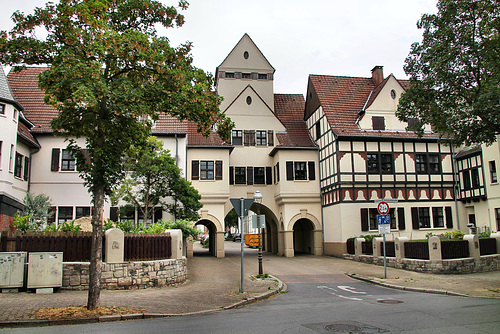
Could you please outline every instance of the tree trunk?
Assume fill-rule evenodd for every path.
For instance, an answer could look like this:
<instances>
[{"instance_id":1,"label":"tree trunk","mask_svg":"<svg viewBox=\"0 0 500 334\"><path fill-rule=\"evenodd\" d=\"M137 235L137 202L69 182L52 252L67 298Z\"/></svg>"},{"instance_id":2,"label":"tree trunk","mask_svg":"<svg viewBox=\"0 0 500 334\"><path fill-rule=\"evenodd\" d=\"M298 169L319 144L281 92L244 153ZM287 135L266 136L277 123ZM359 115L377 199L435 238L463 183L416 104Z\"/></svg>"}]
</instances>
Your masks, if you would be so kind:
<instances>
[{"instance_id":1,"label":"tree trunk","mask_svg":"<svg viewBox=\"0 0 500 334\"><path fill-rule=\"evenodd\" d=\"M102 252L103 230L104 193L104 188L98 188L94 193L94 212L92 216L92 238L91 255L89 271L89 287L87 308L90 310L96 309L100 304L100 291L101 289L100 284L102 273Z\"/></svg>"}]
</instances>

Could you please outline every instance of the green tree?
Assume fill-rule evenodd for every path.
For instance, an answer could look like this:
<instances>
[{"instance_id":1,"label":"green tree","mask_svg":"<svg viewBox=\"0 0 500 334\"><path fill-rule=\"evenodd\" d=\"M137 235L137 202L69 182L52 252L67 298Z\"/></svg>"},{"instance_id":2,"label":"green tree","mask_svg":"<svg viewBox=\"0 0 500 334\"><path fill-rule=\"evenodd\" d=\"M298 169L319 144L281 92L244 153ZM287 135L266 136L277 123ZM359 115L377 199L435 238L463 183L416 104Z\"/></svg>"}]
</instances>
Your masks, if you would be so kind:
<instances>
[{"instance_id":1,"label":"green tree","mask_svg":"<svg viewBox=\"0 0 500 334\"><path fill-rule=\"evenodd\" d=\"M431 124L434 131L440 133L442 138L449 139L456 144L493 143L500 132L500 10L498 0L439 0L438 5L438 14L424 14L417 24L418 28L424 30L422 43L413 43L403 69L410 77L410 86L400 99L397 115L401 121L406 121L410 118L418 118L421 122L411 129L422 135L424 124Z\"/></svg>"},{"instance_id":2,"label":"green tree","mask_svg":"<svg viewBox=\"0 0 500 334\"><path fill-rule=\"evenodd\" d=\"M224 220L226 229L227 228L235 227L238 229L239 229L238 224L238 218L239 218L235 210L233 209L231 209L226 216Z\"/></svg>"},{"instance_id":3,"label":"green tree","mask_svg":"<svg viewBox=\"0 0 500 334\"><path fill-rule=\"evenodd\" d=\"M176 165L175 160L163 147L163 142L158 140L154 137L149 137L145 146L139 145L140 146L133 145L128 155L128 165L127 169L130 173L128 177L115 192L115 196L121 198L140 209L146 220L153 218L153 212L152 208L159 206L166 209L177 218L196 220L199 218L197 212L203 206L199 201L201 197L196 189L186 180L181 177L180 169Z\"/></svg>"},{"instance_id":4,"label":"green tree","mask_svg":"<svg viewBox=\"0 0 500 334\"><path fill-rule=\"evenodd\" d=\"M42 194L35 195L29 192L25 196L23 200L24 209L22 210L21 214L25 216L30 215L29 222L36 227L37 230L40 230L42 226L47 223L48 219L54 215L54 212L48 212L52 205L49 196Z\"/></svg>"},{"instance_id":5,"label":"green tree","mask_svg":"<svg viewBox=\"0 0 500 334\"><path fill-rule=\"evenodd\" d=\"M156 26L168 27L182 26L184 19L175 6L166 6L155 0L60 0L58 4L48 3L43 7L35 9L33 14L26 15L18 11L13 14L14 27L9 33L0 31L0 62L6 64L51 64L39 77L39 87L45 91L45 102L55 107L60 113L51 123L55 132L68 140L68 148L77 156L78 168L92 198L95 210L92 219L93 229L88 300L87 307L92 310L99 306L102 259L103 212L105 199L124 177L124 156L132 144L145 141L150 132L150 122L142 122L137 119L157 119L159 113L165 112L181 120L195 121L201 134L210 134L212 125L217 124L219 135L224 139L228 138L233 123L217 108L221 99L212 92L213 79L211 75L192 66L191 43L175 47L170 46L168 39L157 35ZM86 138L86 151L77 145L75 138ZM38 27L46 30L46 37L40 39L35 35ZM187 9L187 1L179 0L180 9Z\"/></svg>"}]
</instances>

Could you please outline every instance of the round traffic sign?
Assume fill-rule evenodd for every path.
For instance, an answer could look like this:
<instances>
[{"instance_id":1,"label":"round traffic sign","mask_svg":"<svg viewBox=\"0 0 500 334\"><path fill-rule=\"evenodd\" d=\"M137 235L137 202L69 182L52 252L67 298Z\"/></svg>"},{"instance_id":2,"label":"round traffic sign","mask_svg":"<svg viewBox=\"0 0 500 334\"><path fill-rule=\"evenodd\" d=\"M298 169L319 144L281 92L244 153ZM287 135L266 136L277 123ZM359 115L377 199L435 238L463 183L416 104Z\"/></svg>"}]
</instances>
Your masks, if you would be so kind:
<instances>
[{"instance_id":1,"label":"round traffic sign","mask_svg":"<svg viewBox=\"0 0 500 334\"><path fill-rule=\"evenodd\" d=\"M379 214L384 215L389 213L389 206L387 202L386 202L383 201L378 204L377 209L379 213Z\"/></svg>"}]
</instances>

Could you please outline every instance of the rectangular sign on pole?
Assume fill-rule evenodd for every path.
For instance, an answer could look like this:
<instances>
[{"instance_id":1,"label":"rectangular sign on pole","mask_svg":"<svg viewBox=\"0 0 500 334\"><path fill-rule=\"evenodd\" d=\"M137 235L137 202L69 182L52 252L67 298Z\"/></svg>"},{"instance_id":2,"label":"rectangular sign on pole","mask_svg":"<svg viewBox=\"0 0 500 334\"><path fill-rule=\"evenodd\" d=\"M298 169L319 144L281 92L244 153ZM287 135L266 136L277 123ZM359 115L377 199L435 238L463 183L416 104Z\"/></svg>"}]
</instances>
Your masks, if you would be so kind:
<instances>
[{"instance_id":1,"label":"rectangular sign on pole","mask_svg":"<svg viewBox=\"0 0 500 334\"><path fill-rule=\"evenodd\" d=\"M258 215L253 215L252 218L252 228L265 228L265 215L261 215L257 216ZM259 223L260 221L260 225L259 227ZM260 220L259 218L260 216Z\"/></svg>"},{"instance_id":2,"label":"rectangular sign on pole","mask_svg":"<svg viewBox=\"0 0 500 334\"><path fill-rule=\"evenodd\" d=\"M391 233L390 226L390 215L388 214L384 214L386 215L379 215L377 216L378 224L378 230L379 234L389 234Z\"/></svg>"}]
</instances>

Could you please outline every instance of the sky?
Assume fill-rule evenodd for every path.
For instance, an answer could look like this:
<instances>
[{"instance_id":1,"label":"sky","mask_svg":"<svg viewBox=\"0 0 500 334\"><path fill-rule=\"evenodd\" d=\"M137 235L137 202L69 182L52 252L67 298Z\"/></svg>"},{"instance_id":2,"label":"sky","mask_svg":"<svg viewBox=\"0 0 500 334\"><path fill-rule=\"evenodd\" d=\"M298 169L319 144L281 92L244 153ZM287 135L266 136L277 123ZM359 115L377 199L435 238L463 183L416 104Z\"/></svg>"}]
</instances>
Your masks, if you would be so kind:
<instances>
[{"instance_id":1,"label":"sky","mask_svg":"<svg viewBox=\"0 0 500 334\"><path fill-rule=\"evenodd\" d=\"M372 68L377 65L384 66L384 77L392 73L399 79L407 79L402 66L413 42L421 42L423 30L417 29L416 23L424 13L437 13L435 0L254 0L189 0L190 6L184 13L186 22L181 28L159 30L159 34L168 37L173 47L190 40L193 44L194 65L212 74L246 32L276 70L274 78L274 93L306 94L308 74L352 76L357 77L370 77ZM14 11L19 10L27 14L33 12L33 8L43 6L47 0L8 0L3 2L0 14L0 30L9 30L14 26L10 17ZM177 5L176 0L159 0L168 5Z\"/></svg>"}]
</instances>

